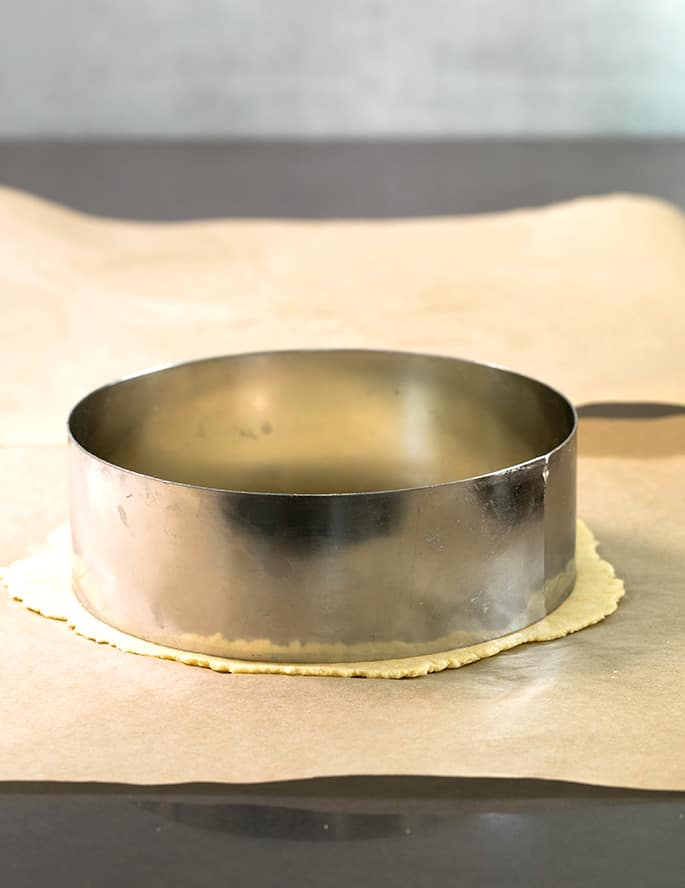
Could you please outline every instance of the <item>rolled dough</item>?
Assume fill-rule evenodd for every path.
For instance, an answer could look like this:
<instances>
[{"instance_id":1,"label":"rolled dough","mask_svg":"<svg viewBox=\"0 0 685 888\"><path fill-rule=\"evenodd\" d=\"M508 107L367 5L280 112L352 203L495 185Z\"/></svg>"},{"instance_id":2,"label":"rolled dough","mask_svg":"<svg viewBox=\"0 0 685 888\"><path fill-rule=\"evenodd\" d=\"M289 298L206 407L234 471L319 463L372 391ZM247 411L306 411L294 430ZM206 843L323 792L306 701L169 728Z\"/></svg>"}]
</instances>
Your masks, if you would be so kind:
<instances>
[{"instance_id":1,"label":"rolled dough","mask_svg":"<svg viewBox=\"0 0 685 888\"><path fill-rule=\"evenodd\" d=\"M177 661L187 665L205 667L221 673L274 673L294 675L383 678L408 678L460 667L523 644L557 639L597 623L615 611L624 593L623 581L615 576L614 568L597 554L597 541L587 526L579 520L576 552L577 580L573 591L558 609L543 619L519 631L478 644L427 655L388 660L332 663L283 663L250 661L210 656L153 644L110 627L87 612L73 594L71 586L71 550L68 526L62 526L50 535L47 546L28 558L0 570L0 579L11 597L28 609L48 618L64 621L75 633L100 644L107 644L125 652Z\"/></svg>"}]
</instances>

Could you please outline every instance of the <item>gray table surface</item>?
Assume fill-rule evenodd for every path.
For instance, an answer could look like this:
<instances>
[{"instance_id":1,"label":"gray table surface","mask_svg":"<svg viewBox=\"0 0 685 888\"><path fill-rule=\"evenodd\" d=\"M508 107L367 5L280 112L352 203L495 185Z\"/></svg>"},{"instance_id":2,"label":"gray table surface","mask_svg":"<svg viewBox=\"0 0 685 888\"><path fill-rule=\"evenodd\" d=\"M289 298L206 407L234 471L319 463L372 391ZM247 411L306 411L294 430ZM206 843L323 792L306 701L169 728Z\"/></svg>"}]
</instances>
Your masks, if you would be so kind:
<instances>
[{"instance_id":1,"label":"gray table surface","mask_svg":"<svg viewBox=\"0 0 685 888\"><path fill-rule=\"evenodd\" d=\"M683 886L685 882L685 794L649 793L539 781L386 778L329 779L259 787L186 786L138 788L106 785L0 784L0 881L9 888L40 885L134 885L197 886L222 884L347 886L415 886L437 882L469 886ZM466 142L284 143L0 143L0 184L23 189L88 212L140 219L179 219L228 216L293 218L414 216L485 212L613 191L643 192L685 205L685 142L471 141Z\"/></svg>"},{"instance_id":2,"label":"gray table surface","mask_svg":"<svg viewBox=\"0 0 685 888\"><path fill-rule=\"evenodd\" d=\"M620 191L644 192L685 205L685 141L470 141L461 142L195 143L157 142L124 143L0 142L0 183L22 188L88 212L141 219L184 219L200 217L371 217L437 215L483 212L543 204L582 195Z\"/></svg>"}]
</instances>

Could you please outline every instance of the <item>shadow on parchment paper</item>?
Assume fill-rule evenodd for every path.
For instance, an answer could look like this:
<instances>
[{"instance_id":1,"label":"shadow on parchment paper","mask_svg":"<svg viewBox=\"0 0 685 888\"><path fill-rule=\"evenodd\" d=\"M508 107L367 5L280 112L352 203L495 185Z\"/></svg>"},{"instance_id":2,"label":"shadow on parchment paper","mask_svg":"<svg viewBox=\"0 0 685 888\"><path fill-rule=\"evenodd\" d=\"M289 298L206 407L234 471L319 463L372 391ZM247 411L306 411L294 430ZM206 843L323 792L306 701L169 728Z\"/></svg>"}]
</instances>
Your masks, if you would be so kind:
<instances>
[{"instance_id":1,"label":"shadow on parchment paper","mask_svg":"<svg viewBox=\"0 0 685 888\"><path fill-rule=\"evenodd\" d=\"M636 459L661 459L685 454L685 406L672 404L633 403L613 404L590 404L578 408L579 424L579 457L588 457Z\"/></svg>"},{"instance_id":2,"label":"shadow on parchment paper","mask_svg":"<svg viewBox=\"0 0 685 888\"><path fill-rule=\"evenodd\" d=\"M596 403L579 407L579 457L594 459L658 460L685 455L685 406L674 404L640 403ZM664 576L685 578L685 550L655 544L654 540L638 539L612 524L604 527L593 526L600 540L599 554L616 567L618 575L625 581L628 593L617 613L608 621L583 629L582 639L588 641L594 634L610 632L624 633L623 620L631 627L641 626L641 636L652 628L662 589L646 589L643 565L659 564ZM491 683L500 689L505 682L509 687L509 703L516 697L522 707L534 704L535 697L543 694L572 663L577 663L576 636L544 644L524 645L500 653L497 657L470 664L469 672L477 675L482 688ZM669 621L669 641L685 649L685 619ZM633 662L651 654L649 645L635 643L632 631L625 644L632 649ZM545 651L545 674L534 673L541 649ZM434 676L434 681L449 680L449 673Z\"/></svg>"},{"instance_id":3,"label":"shadow on parchment paper","mask_svg":"<svg viewBox=\"0 0 685 888\"><path fill-rule=\"evenodd\" d=\"M673 415L685 415L685 405L662 402L594 402L576 407L579 416L589 418L620 419L650 419L661 418Z\"/></svg>"},{"instance_id":4,"label":"shadow on parchment paper","mask_svg":"<svg viewBox=\"0 0 685 888\"><path fill-rule=\"evenodd\" d=\"M685 406L677 404L637 403L599 403L579 407L579 457L592 459L665 460L685 455ZM583 635L613 627L619 632L623 621L633 625L638 621L643 634L652 631L672 602L667 593L663 596L664 610L660 606L663 588L646 589L645 565L659 564L662 583L671 588L685 577L685 550L676 546L658 545L654 538L647 540L628 534L619 527L609 525L605 527L594 527L600 539L599 553L616 567L619 574L625 581L628 594L607 626L603 624L584 630ZM685 650L685 620L678 617L669 621L669 642ZM632 647L633 660L651 655L649 646L642 643ZM631 647L632 633L625 641Z\"/></svg>"}]
</instances>

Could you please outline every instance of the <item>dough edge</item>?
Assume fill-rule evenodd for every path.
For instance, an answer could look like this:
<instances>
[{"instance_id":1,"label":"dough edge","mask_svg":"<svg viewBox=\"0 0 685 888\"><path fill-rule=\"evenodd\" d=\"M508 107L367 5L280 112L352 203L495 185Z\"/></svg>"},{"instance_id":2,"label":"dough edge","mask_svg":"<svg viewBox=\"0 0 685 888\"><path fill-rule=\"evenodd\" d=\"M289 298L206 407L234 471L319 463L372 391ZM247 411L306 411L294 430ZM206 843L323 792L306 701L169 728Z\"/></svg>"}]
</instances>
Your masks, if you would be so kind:
<instances>
[{"instance_id":1,"label":"dough edge","mask_svg":"<svg viewBox=\"0 0 685 888\"><path fill-rule=\"evenodd\" d=\"M616 577L613 566L597 554L598 542L586 524L579 519L577 526L576 564L577 578L573 591L557 609L541 620L513 633L469 646L426 655L384 660L329 663L284 663L241 660L200 654L151 643L110 627L86 611L72 592L70 578L71 551L68 526L60 527L49 536L47 546L29 557L0 570L0 580L12 598L27 609L48 618L62 621L77 634L91 641L112 646L124 652L180 662L186 665L204 667L220 673L275 674L330 677L357 677L394 679L420 677L432 673L464 666L523 644L555 640L598 623L614 612L625 593L623 581Z\"/></svg>"}]
</instances>

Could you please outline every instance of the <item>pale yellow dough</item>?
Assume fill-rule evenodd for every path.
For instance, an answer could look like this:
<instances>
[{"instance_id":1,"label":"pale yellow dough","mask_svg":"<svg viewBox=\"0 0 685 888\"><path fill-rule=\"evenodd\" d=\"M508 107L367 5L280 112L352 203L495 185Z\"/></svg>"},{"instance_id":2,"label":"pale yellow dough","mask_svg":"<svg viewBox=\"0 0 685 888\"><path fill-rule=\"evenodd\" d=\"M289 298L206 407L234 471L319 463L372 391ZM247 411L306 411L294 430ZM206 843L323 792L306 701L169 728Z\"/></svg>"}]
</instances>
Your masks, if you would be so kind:
<instances>
[{"instance_id":1,"label":"pale yellow dough","mask_svg":"<svg viewBox=\"0 0 685 888\"><path fill-rule=\"evenodd\" d=\"M65 621L77 634L101 644L108 644L125 652L178 661L187 665L199 666L225 673L276 673L294 675L384 678L408 678L460 667L523 644L557 639L597 623L615 611L624 593L624 583L616 577L612 566L597 555L597 541L584 523L579 520L576 553L577 581L573 592L559 608L545 618L519 631L478 644L428 655L377 661L328 663L283 663L240 660L204 655L150 643L110 627L87 612L71 592L71 553L68 527L58 528L49 538L49 545L29 558L14 563L0 572L0 577L11 597L29 609L49 618Z\"/></svg>"}]
</instances>

